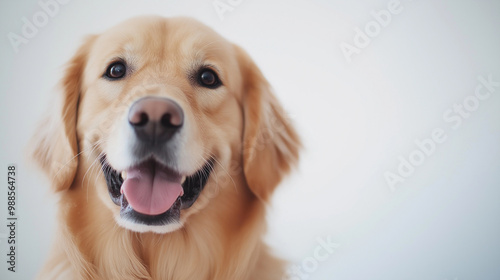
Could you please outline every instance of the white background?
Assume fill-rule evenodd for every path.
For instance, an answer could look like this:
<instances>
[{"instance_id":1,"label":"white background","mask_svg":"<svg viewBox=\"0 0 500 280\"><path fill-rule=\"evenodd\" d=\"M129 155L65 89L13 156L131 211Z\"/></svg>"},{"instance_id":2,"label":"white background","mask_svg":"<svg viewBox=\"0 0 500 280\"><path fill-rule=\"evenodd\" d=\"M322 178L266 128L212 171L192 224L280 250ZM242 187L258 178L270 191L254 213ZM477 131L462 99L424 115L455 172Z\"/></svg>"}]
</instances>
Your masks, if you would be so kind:
<instances>
[{"instance_id":1,"label":"white background","mask_svg":"<svg viewBox=\"0 0 500 280\"><path fill-rule=\"evenodd\" d=\"M500 1L401 0L401 11L348 63L339 45L343 42L354 45L355 28L363 29L374 18L369 12L387 9L388 0L366 1L298 1L232 0L237 5L220 19L211 0L201 1L150 0L140 1L93 1L73 0L61 6L59 12L15 53L7 35L10 31L20 35L24 17L31 19L41 9L36 1L4 1L0 3L0 119L1 123L0 148L0 220L6 222L6 166L12 162L18 166L18 273L9 273L6 268L6 226L0 226L0 279L32 279L48 254L55 226L55 201L42 174L28 164L23 152L38 120L46 110L65 63L72 55L86 33L97 33L134 15L150 14L193 16L248 51L275 88L276 93L298 128L305 145L299 169L283 183L275 195L269 217L270 232L266 238L279 255L288 259L303 271L302 279L371 280L498 280L500 274L500 86L455 129L442 115L474 93L480 75L500 82ZM398 173L399 155L407 159L417 148L415 141L430 137L435 128L441 128L448 138L392 192L384 177L385 172ZM340 245L327 259L316 263L312 260L319 243L318 238L329 239Z\"/></svg>"}]
</instances>

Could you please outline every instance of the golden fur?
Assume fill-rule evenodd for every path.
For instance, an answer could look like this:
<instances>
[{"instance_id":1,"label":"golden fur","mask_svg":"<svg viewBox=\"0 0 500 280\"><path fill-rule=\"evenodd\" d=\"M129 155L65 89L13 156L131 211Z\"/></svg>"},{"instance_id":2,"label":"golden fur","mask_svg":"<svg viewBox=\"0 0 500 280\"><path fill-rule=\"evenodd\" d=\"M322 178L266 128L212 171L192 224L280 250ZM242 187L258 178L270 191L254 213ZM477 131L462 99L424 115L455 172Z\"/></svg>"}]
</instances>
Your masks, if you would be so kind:
<instances>
[{"instance_id":1,"label":"golden fur","mask_svg":"<svg viewBox=\"0 0 500 280\"><path fill-rule=\"evenodd\" d=\"M284 272L284 263L271 255L269 248L261 241L265 230L265 207L274 189L298 160L299 139L262 74L246 53L239 47L228 42L210 29L194 20L183 18L140 17L125 22L101 34L88 37L69 63L61 84L60 103L52 116L42 124L34 137L34 158L51 180L52 189L60 196L58 212L58 234L48 260L39 275L39 279L164 279L181 280L185 279L250 280L282 279ZM183 225L180 229L164 234L135 232L119 226L115 220L120 208L111 202L98 159L113 143L113 133L120 118L137 98L149 94L175 97L187 113L195 119L188 145L204 147L199 157L211 154L216 160L215 168L205 188L193 206L180 212ZM219 68L224 86L214 92L192 86L185 73L200 61L208 61ZM118 56L127 56L137 65L132 75L120 82L104 81L102 74L110 60Z\"/></svg>"}]
</instances>

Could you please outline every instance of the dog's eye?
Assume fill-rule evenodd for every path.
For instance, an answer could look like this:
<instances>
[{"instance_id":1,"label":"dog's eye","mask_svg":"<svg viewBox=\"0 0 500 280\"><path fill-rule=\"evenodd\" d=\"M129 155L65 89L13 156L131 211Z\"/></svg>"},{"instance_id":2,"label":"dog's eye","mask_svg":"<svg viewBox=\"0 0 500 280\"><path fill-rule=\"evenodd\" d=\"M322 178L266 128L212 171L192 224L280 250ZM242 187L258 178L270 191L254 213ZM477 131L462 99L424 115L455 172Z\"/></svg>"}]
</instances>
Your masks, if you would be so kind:
<instances>
[{"instance_id":1,"label":"dog's eye","mask_svg":"<svg viewBox=\"0 0 500 280\"><path fill-rule=\"evenodd\" d=\"M202 69L199 73L199 83L201 86L209 88L214 89L220 86L221 84L220 80L215 72L209 69Z\"/></svg>"},{"instance_id":2,"label":"dog's eye","mask_svg":"<svg viewBox=\"0 0 500 280\"><path fill-rule=\"evenodd\" d=\"M119 79L123 77L125 75L126 71L126 66L121 62L117 62L113 63L107 68L105 76L111 79Z\"/></svg>"}]
</instances>

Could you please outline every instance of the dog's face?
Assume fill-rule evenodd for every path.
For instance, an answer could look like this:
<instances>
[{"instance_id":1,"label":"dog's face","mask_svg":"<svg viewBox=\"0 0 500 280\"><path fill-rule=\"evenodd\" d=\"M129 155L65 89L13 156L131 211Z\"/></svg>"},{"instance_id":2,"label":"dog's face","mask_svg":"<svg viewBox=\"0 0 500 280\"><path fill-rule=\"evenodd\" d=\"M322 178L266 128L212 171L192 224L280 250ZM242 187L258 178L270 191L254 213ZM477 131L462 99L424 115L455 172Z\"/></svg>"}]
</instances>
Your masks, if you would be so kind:
<instances>
[{"instance_id":1,"label":"dog's face","mask_svg":"<svg viewBox=\"0 0 500 280\"><path fill-rule=\"evenodd\" d=\"M53 179L52 183L57 190L89 188L110 211L119 225L133 231L165 233L181 228L190 216L202 213L214 198L213 194L228 192L230 188L245 188L253 193L255 199L265 201L284 175L297 160L299 141L259 70L244 52L205 26L193 20L180 18L141 17L127 21L101 34L89 37L70 63L63 81L63 99L60 113L52 121L62 125L40 136L35 157ZM95 180L85 180L81 173L98 174ZM217 180L223 176L231 180Z\"/></svg>"},{"instance_id":2,"label":"dog's face","mask_svg":"<svg viewBox=\"0 0 500 280\"><path fill-rule=\"evenodd\" d=\"M231 151L240 149L243 113L239 105L241 81L241 75L232 45L206 27L186 20L172 21L159 20L134 20L118 26L97 37L89 54L85 71L85 83L89 86L81 96L78 130L80 140L89 140L82 149L91 149L100 140L101 160L108 187L106 192L100 191L103 202L114 202L120 209L108 203L121 226L140 231L153 230L161 232L178 228L193 210L192 206L206 185L216 164L226 166L230 164Z\"/></svg>"}]
</instances>

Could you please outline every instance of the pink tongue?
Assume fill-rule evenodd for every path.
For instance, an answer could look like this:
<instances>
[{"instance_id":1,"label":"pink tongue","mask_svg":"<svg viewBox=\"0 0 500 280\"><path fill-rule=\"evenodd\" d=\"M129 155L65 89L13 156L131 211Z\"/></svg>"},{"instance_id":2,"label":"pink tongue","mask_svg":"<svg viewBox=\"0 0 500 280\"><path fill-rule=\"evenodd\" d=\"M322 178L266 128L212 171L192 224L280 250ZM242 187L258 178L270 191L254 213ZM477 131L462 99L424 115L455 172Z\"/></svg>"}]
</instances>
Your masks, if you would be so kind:
<instances>
[{"instance_id":1,"label":"pink tongue","mask_svg":"<svg viewBox=\"0 0 500 280\"><path fill-rule=\"evenodd\" d=\"M148 215L156 215L161 214L170 209L179 196L183 196L183 189L180 182L181 176L151 161L149 161L136 167L130 168L127 172L127 177L122 185L121 190L131 207L137 212Z\"/></svg>"}]
</instances>

